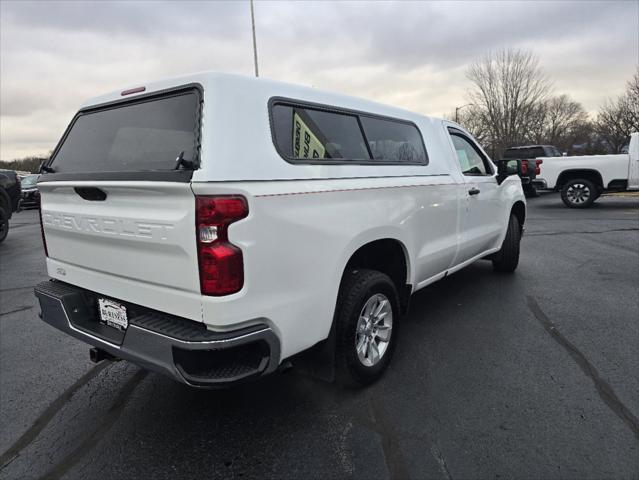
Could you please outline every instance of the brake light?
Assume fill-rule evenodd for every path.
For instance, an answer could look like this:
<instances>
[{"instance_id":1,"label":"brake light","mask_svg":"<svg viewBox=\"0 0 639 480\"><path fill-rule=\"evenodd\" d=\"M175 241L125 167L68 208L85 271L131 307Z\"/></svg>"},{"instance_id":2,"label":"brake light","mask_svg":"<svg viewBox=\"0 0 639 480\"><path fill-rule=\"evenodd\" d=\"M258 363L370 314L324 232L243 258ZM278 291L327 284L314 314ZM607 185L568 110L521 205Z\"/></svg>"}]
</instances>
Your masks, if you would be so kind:
<instances>
[{"instance_id":1,"label":"brake light","mask_svg":"<svg viewBox=\"0 0 639 480\"><path fill-rule=\"evenodd\" d=\"M132 94L144 92L146 89L146 87L142 86L140 87L138 87L122 91L120 96L124 96Z\"/></svg>"},{"instance_id":2,"label":"brake light","mask_svg":"<svg viewBox=\"0 0 639 480\"><path fill-rule=\"evenodd\" d=\"M540 170L540 166L543 162L543 160L538 159L534 162L536 162L535 173L536 175L540 175L541 171Z\"/></svg>"},{"instance_id":3,"label":"brake light","mask_svg":"<svg viewBox=\"0 0 639 480\"><path fill-rule=\"evenodd\" d=\"M45 254L46 257L48 257L48 251L45 237L43 225L42 213L41 206L38 210L40 223L40 228L41 236Z\"/></svg>"},{"instance_id":4,"label":"brake light","mask_svg":"<svg viewBox=\"0 0 639 480\"><path fill-rule=\"evenodd\" d=\"M527 160L523 160L522 159L521 164L522 175L527 175L528 173L528 162Z\"/></svg>"},{"instance_id":5,"label":"brake light","mask_svg":"<svg viewBox=\"0 0 639 480\"><path fill-rule=\"evenodd\" d=\"M219 296L226 295L238 292L242 288L244 279L242 250L228 241L228 225L248 216L248 206L245 198L241 196L196 196L196 230L198 253L198 260L201 291L202 295Z\"/></svg>"}]
</instances>

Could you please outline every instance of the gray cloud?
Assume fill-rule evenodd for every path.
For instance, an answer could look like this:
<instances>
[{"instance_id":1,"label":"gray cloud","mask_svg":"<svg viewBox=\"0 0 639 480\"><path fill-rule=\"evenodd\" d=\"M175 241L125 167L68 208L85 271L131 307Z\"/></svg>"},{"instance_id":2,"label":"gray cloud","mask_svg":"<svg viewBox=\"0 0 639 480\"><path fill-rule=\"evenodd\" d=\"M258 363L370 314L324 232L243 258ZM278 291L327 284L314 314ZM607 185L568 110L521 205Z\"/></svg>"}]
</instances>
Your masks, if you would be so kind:
<instances>
[{"instance_id":1,"label":"gray cloud","mask_svg":"<svg viewBox=\"0 0 639 480\"><path fill-rule=\"evenodd\" d=\"M239 2L209 1L141 1L116 0L108 1L86 1L68 0L66 1L35 1L13 2L6 6L3 13L7 15L7 22L23 27L49 30L82 31L110 34L126 34L139 37L199 34L205 33L209 36L236 36L247 23L246 6Z\"/></svg>"},{"instance_id":2,"label":"gray cloud","mask_svg":"<svg viewBox=\"0 0 639 480\"><path fill-rule=\"evenodd\" d=\"M261 74L268 77L361 96L428 114L443 115L463 102L468 85L464 72L469 63L492 48L520 47L534 50L559 93L568 93L593 112L604 99L619 93L639 62L639 2L631 1L581 2L277 2L255 1ZM43 152L52 148L80 103L86 98L125 86L159 78L210 69L252 75L252 56L248 2L159 1L83 2L25 2L1 1L0 6L0 159Z\"/></svg>"}]
</instances>

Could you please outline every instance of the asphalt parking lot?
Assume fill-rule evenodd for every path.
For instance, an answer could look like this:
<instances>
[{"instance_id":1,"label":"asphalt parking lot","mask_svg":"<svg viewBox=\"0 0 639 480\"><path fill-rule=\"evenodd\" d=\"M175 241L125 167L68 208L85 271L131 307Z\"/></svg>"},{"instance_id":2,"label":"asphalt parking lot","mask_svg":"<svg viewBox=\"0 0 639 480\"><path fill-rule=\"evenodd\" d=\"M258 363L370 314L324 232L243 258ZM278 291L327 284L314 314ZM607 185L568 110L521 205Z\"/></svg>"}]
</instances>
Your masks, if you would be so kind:
<instances>
[{"instance_id":1,"label":"asphalt parking lot","mask_svg":"<svg viewBox=\"0 0 639 480\"><path fill-rule=\"evenodd\" d=\"M294 370L230 390L198 391L125 362L89 363L88 346L59 332L40 321L32 287L46 276L36 210L15 214L7 240L0 247L0 478L293 478L608 478L639 478L639 196L601 198L592 210L567 210L555 193L530 200L520 267L514 275L493 274L489 261L478 263L416 294L403 326L402 337L391 368L380 382L362 391L345 390L304 375Z\"/></svg>"}]
</instances>

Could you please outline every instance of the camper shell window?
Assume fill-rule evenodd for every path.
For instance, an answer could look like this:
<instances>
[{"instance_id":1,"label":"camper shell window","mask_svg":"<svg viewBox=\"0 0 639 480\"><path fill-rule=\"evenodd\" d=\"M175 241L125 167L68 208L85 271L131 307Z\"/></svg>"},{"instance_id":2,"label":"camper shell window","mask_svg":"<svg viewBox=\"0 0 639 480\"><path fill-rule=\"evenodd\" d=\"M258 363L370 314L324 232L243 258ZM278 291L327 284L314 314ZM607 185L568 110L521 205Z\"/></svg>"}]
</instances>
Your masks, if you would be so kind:
<instances>
[{"instance_id":1,"label":"camper shell window","mask_svg":"<svg viewBox=\"0 0 639 480\"><path fill-rule=\"evenodd\" d=\"M285 160L294 163L329 164L409 164L428 165L428 157L420 131L415 124L407 121L327 106L277 99L270 102L270 113L273 141L278 152Z\"/></svg>"}]
</instances>

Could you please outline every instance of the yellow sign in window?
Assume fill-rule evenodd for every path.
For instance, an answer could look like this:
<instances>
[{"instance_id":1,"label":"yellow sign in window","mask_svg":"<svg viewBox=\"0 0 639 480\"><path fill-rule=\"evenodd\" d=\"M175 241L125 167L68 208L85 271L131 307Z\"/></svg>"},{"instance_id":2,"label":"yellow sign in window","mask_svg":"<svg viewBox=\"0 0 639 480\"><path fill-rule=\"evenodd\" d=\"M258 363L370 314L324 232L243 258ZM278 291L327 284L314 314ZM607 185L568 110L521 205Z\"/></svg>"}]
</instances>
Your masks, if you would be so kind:
<instances>
[{"instance_id":1,"label":"yellow sign in window","mask_svg":"<svg viewBox=\"0 0 639 480\"><path fill-rule=\"evenodd\" d=\"M325 147L297 112L294 112L293 119L293 154L295 158L324 158L325 152Z\"/></svg>"}]
</instances>

